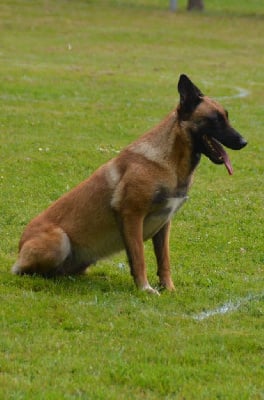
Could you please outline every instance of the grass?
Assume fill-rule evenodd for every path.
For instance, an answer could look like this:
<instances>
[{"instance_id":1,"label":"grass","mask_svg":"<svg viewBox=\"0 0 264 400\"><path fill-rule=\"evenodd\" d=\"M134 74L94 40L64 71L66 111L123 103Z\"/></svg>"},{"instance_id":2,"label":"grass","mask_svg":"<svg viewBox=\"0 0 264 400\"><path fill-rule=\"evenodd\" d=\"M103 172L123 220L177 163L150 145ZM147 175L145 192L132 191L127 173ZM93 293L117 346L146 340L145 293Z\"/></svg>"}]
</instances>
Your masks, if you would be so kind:
<instances>
[{"instance_id":1,"label":"grass","mask_svg":"<svg viewBox=\"0 0 264 400\"><path fill-rule=\"evenodd\" d=\"M11 0L1 5L0 92L0 207L0 296L1 300L0 373L0 399L11 399L260 399L264 399L263 328L263 123L263 24L264 8L261 1L206 1L206 11L202 15L185 12L185 2L179 0L179 10L176 14L168 13L168 4L162 0L104 1L25 1ZM133 287L124 253L102 262L82 277L47 280L36 277L15 277L10 274L10 268L16 257L18 240L25 224L50 203L83 179L120 149L158 122L178 102L177 81L181 72L187 73L204 92L220 100L228 109L234 125L249 141L249 146L240 152L229 151L235 170L234 176L230 178L223 167L218 167L203 158L190 193L190 199L174 220L171 242L171 254L176 294L164 293L159 298L140 293ZM151 284L156 282L154 258L150 242L145 244ZM225 314L219 312L219 307L230 304L238 305ZM247 97L235 97L242 88L249 92Z\"/></svg>"}]
</instances>

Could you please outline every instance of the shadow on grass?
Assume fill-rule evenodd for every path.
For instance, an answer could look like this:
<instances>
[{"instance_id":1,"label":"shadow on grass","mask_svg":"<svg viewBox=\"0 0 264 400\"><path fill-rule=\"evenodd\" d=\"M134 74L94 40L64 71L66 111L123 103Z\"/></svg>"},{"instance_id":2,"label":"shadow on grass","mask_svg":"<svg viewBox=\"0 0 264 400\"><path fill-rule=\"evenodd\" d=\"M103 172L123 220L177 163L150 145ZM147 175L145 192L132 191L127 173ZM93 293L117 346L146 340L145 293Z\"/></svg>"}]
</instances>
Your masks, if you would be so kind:
<instances>
[{"instance_id":1,"label":"shadow on grass","mask_svg":"<svg viewBox=\"0 0 264 400\"><path fill-rule=\"evenodd\" d=\"M101 294L110 292L119 293L131 293L136 292L133 282L128 271L124 272L115 271L114 268L112 270L106 272L96 266L95 269L91 268L84 275L67 276L63 277L47 278L36 275L30 276L26 275L22 276L15 276L8 272L1 274L1 284L5 286L34 292L49 292L56 295L69 295L70 293L78 295L86 295L88 292Z\"/></svg>"}]
</instances>

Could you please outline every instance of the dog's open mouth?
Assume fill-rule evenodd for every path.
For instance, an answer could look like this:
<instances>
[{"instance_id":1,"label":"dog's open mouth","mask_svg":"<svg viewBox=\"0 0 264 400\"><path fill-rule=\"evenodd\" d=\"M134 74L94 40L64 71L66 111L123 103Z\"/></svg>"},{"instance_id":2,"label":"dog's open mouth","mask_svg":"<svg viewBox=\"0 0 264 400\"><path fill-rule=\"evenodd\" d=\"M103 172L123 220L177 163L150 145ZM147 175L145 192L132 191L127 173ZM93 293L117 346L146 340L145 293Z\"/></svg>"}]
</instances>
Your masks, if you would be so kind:
<instances>
[{"instance_id":1,"label":"dog's open mouth","mask_svg":"<svg viewBox=\"0 0 264 400\"><path fill-rule=\"evenodd\" d=\"M227 170L230 175L234 174L233 173L233 169L228 155L222 146L219 141L212 137L207 135L203 135L203 141L207 150L208 154L208 157L215 163L220 164L224 163Z\"/></svg>"}]
</instances>

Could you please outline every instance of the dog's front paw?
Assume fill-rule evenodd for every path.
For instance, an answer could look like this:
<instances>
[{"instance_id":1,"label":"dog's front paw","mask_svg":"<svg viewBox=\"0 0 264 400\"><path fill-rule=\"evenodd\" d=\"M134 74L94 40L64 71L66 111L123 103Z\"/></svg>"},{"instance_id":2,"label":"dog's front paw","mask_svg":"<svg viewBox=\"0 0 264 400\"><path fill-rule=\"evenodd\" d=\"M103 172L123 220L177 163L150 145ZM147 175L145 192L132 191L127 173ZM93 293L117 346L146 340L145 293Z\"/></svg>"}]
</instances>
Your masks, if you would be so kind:
<instances>
[{"instance_id":1,"label":"dog's front paw","mask_svg":"<svg viewBox=\"0 0 264 400\"><path fill-rule=\"evenodd\" d=\"M141 290L151 294L154 294L160 296L160 295L159 291L153 288L148 284L150 283L145 284L145 285L141 287Z\"/></svg>"},{"instance_id":2,"label":"dog's front paw","mask_svg":"<svg viewBox=\"0 0 264 400\"><path fill-rule=\"evenodd\" d=\"M160 276L159 279L159 289L162 290L174 291L176 290L172 280L169 274L164 276Z\"/></svg>"},{"instance_id":3,"label":"dog's front paw","mask_svg":"<svg viewBox=\"0 0 264 400\"><path fill-rule=\"evenodd\" d=\"M160 282L159 286L160 290L176 291L174 290L176 290L174 285L172 281L168 281L170 282Z\"/></svg>"}]
</instances>

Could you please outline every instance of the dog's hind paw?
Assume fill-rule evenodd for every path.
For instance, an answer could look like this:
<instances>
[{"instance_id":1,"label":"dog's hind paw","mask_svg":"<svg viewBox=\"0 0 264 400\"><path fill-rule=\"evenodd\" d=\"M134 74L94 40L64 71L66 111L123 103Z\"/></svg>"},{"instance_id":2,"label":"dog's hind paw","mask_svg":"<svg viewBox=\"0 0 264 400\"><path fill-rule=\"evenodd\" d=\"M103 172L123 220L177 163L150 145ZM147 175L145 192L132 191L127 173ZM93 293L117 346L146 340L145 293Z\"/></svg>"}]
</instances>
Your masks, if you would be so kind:
<instances>
[{"instance_id":1,"label":"dog's hind paw","mask_svg":"<svg viewBox=\"0 0 264 400\"><path fill-rule=\"evenodd\" d=\"M21 269L18 263L17 263L13 265L11 269L11 273L17 275L21 275L22 273Z\"/></svg>"}]
</instances>

